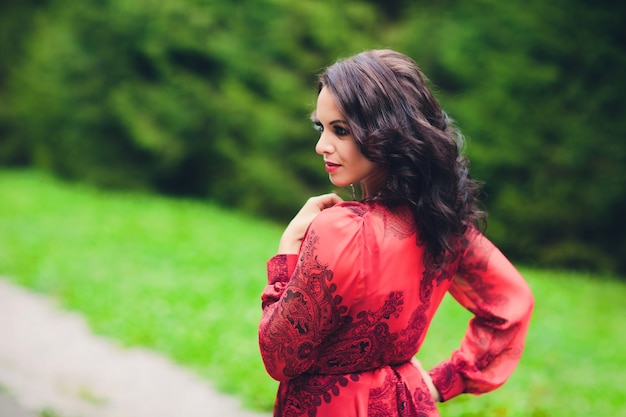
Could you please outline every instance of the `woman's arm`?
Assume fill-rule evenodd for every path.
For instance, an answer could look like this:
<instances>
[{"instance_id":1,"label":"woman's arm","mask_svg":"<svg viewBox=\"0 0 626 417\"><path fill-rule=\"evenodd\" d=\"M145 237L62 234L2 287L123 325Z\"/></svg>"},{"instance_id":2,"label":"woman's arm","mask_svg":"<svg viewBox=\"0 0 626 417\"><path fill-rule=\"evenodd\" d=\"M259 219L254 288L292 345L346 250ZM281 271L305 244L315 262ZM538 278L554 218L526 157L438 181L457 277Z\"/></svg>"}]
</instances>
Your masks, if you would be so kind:
<instances>
[{"instance_id":1,"label":"woman's arm","mask_svg":"<svg viewBox=\"0 0 626 417\"><path fill-rule=\"evenodd\" d=\"M473 229L469 234L469 245L461 261L457 276L453 280L449 291L454 298L474 315L459 349L454 352L451 358L429 372L443 400L447 400L462 393L482 393L490 391L502 385L513 372L521 357L534 303L534 299L527 283L515 268L489 240Z\"/></svg>"},{"instance_id":2,"label":"woman's arm","mask_svg":"<svg viewBox=\"0 0 626 417\"><path fill-rule=\"evenodd\" d=\"M262 294L263 313L259 327L259 343L262 357L267 371L275 380L287 380L305 372L317 361L317 348L324 338L338 326L340 320L357 291L343 291L347 286L351 286L360 278L362 258L362 219L344 207L338 207L321 212L311 224L304 238L298 255L286 254L277 255L268 262L268 284Z\"/></svg>"}]
</instances>

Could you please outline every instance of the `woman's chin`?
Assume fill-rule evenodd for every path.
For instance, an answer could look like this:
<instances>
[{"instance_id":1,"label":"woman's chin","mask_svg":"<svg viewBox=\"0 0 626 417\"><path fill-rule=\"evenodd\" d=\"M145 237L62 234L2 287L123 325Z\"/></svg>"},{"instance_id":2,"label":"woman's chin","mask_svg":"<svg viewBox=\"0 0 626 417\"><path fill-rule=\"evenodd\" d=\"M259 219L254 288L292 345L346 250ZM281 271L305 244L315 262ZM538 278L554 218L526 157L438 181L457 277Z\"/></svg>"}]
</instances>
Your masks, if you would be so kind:
<instances>
[{"instance_id":1,"label":"woman's chin","mask_svg":"<svg viewBox=\"0 0 626 417\"><path fill-rule=\"evenodd\" d=\"M330 181L335 187L342 188L350 186L350 183L347 183L342 181L334 180L331 178L330 177Z\"/></svg>"}]
</instances>

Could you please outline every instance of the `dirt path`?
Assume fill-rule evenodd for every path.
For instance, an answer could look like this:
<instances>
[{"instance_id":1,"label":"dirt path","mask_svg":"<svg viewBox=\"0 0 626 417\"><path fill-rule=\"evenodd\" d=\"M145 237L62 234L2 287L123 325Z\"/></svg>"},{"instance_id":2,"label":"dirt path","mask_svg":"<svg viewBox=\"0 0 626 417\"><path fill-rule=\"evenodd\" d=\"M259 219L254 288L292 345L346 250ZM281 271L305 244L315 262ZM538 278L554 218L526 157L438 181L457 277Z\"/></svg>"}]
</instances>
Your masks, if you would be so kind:
<instances>
[{"instance_id":1,"label":"dirt path","mask_svg":"<svg viewBox=\"0 0 626 417\"><path fill-rule=\"evenodd\" d=\"M51 415L63 417L210 417L214 416L251 417L265 417L269 415L244 411L236 399L217 393L209 384L192 373L175 365L168 359L143 349L123 349L110 340L91 334L82 317L59 310L52 301L16 286L0 278L0 417L35 417L45 410Z\"/></svg>"}]
</instances>

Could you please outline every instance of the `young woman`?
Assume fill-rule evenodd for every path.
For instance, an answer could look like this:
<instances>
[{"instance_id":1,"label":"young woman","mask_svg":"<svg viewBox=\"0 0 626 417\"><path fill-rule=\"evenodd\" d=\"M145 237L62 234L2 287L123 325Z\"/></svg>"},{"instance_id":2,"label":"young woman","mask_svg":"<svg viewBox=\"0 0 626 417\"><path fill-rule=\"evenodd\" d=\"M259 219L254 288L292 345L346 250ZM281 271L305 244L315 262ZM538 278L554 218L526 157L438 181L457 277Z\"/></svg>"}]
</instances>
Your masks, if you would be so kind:
<instances>
[{"instance_id":1,"label":"young woman","mask_svg":"<svg viewBox=\"0 0 626 417\"><path fill-rule=\"evenodd\" d=\"M262 295L263 313L259 328L260 351L268 374L280 382L274 416L438 416L436 402L445 401L463 393L483 393L501 386L512 373L520 358L533 306L533 297L524 279L496 247L476 228L484 214L477 209L477 185L468 176L467 161L460 154L462 139L428 88L424 75L409 57L390 50L371 50L333 64L319 78L317 106L312 118L320 136L316 146L332 184L338 187L360 185L361 201L343 202L335 193L310 198L287 227L280 241L278 254L268 261L268 284ZM474 315L457 351L428 373L415 358L438 306L447 291Z\"/></svg>"}]
</instances>

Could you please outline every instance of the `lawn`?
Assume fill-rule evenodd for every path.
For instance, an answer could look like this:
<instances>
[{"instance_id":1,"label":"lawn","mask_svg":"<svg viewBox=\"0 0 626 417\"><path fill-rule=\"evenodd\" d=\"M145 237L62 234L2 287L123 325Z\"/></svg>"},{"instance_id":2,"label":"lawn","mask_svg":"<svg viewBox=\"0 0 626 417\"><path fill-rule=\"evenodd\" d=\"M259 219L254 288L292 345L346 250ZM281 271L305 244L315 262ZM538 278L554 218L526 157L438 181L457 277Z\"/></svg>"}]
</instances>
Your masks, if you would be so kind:
<instances>
[{"instance_id":1,"label":"lawn","mask_svg":"<svg viewBox=\"0 0 626 417\"><path fill-rule=\"evenodd\" d=\"M128 346L147 346L168 356L213 382L219 389L238 395L249 408L270 410L277 385L265 373L257 349L256 328L260 314L259 295L265 283L265 262L275 251L282 226L205 202L166 198L145 194L105 191L78 184L65 184L37 172L4 170L0 172L0 274L26 287L57 297L65 308L83 313L94 331L115 338ZM520 268L536 294L536 307L524 358L508 384L494 393L480 397L462 396L439 407L443 415L500 417L521 416L626 416L626 359L623 352L626 341L626 285L617 279L572 272ZM420 357L425 366L433 366L457 346L470 316L447 297L433 324Z\"/></svg>"}]
</instances>

